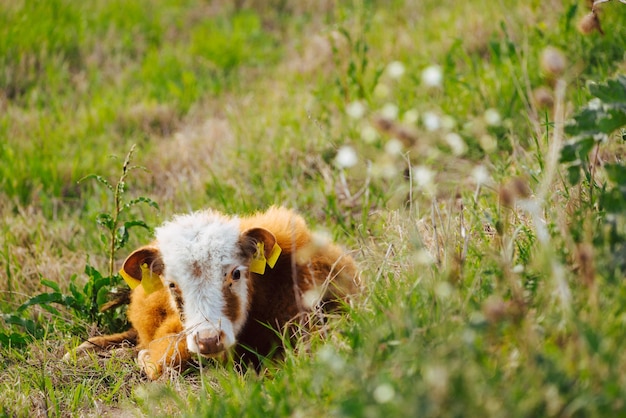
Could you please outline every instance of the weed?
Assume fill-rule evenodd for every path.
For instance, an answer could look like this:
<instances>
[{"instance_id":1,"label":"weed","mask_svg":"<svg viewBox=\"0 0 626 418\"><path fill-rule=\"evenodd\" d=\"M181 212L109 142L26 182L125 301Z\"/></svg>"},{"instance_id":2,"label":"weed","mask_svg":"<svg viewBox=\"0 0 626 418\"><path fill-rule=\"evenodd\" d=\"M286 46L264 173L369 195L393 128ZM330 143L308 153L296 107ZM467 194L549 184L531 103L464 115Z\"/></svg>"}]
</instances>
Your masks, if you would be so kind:
<instances>
[{"instance_id":1,"label":"weed","mask_svg":"<svg viewBox=\"0 0 626 418\"><path fill-rule=\"evenodd\" d=\"M94 266L87 264L84 271L88 279L81 289L77 284L77 274L71 277L69 283L70 294L64 294L58 284L49 280L41 279L41 285L50 288L53 292L42 293L28 299L12 314L2 315L8 325L17 325L26 331L26 334L15 333L0 333L0 339L7 344L16 345L23 345L33 339L40 339L52 330L49 325L43 325L35 321L23 318L25 311L32 306L38 306L56 317L62 317L61 313L51 304L59 305L70 310L74 318L111 329L118 329L126 324L126 319L113 312L102 312L100 308L107 302L111 293L115 294L117 287L121 282L119 275L114 270L114 264L118 250L122 249L127 244L131 229L138 227L149 229L146 223L133 217L132 210L135 206L142 204L158 209L158 205L151 199L144 197L129 200L125 199L127 188L127 177L134 170L142 167L131 165L135 145L127 154L122 167L122 173L118 180L113 184L101 176L93 174L82 179L94 179L112 194L113 206L111 212L101 212L96 218L96 224L106 231L101 235L102 243L107 245L106 251L108 258L108 273L103 274Z\"/></svg>"}]
</instances>

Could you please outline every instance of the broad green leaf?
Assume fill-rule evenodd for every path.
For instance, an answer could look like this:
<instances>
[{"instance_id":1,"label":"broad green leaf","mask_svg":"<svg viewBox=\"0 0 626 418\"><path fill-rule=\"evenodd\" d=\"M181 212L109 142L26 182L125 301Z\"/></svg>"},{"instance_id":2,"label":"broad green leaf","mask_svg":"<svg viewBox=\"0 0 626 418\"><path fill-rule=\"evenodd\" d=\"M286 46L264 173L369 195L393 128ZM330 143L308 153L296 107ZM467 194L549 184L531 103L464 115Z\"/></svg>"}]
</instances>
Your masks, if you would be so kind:
<instances>
[{"instance_id":1,"label":"broad green leaf","mask_svg":"<svg viewBox=\"0 0 626 418\"><path fill-rule=\"evenodd\" d=\"M564 129L565 133L571 136L575 136L580 135L584 133L591 132L596 132L597 124L598 112L599 111L595 109L585 108L575 115L574 114L573 120L566 124Z\"/></svg>"},{"instance_id":2,"label":"broad green leaf","mask_svg":"<svg viewBox=\"0 0 626 418\"><path fill-rule=\"evenodd\" d=\"M97 294L97 298L96 299L98 306L101 306L107 302L108 302L110 290L106 287L102 287L98 290Z\"/></svg>"},{"instance_id":3,"label":"broad green leaf","mask_svg":"<svg viewBox=\"0 0 626 418\"><path fill-rule=\"evenodd\" d=\"M614 188L600 195L600 203L603 209L610 213L622 213L626 212L626 192L620 190L616 188Z\"/></svg>"},{"instance_id":4,"label":"broad green leaf","mask_svg":"<svg viewBox=\"0 0 626 418\"><path fill-rule=\"evenodd\" d=\"M626 75L620 75L615 79L608 80L604 83L589 83L589 91L596 97L606 104L617 105L622 108L626 106Z\"/></svg>"},{"instance_id":5,"label":"broad green leaf","mask_svg":"<svg viewBox=\"0 0 626 418\"><path fill-rule=\"evenodd\" d=\"M86 265L84 271L87 276L93 279L103 278L99 271L92 266L88 265Z\"/></svg>"},{"instance_id":6,"label":"broad green leaf","mask_svg":"<svg viewBox=\"0 0 626 418\"><path fill-rule=\"evenodd\" d=\"M53 293L46 293L40 294L31 298L20 306L17 310L18 313L24 311L28 307L34 305L38 305L50 303L63 303L63 295L57 291Z\"/></svg>"},{"instance_id":7,"label":"broad green leaf","mask_svg":"<svg viewBox=\"0 0 626 418\"><path fill-rule=\"evenodd\" d=\"M565 144L561 150L560 162L563 163L573 162L579 160L587 160L588 155L595 143L595 140L591 137L585 137L569 141Z\"/></svg>"},{"instance_id":8,"label":"broad green leaf","mask_svg":"<svg viewBox=\"0 0 626 418\"><path fill-rule=\"evenodd\" d=\"M597 127L598 131L607 134L609 134L622 127L626 125L626 110L618 109L610 109L605 113L601 114L597 122Z\"/></svg>"},{"instance_id":9,"label":"broad green leaf","mask_svg":"<svg viewBox=\"0 0 626 418\"><path fill-rule=\"evenodd\" d=\"M27 335L14 332L8 333L4 332L0 332L0 345L4 347L23 347L27 345L32 342L33 338Z\"/></svg>"},{"instance_id":10,"label":"broad green leaf","mask_svg":"<svg viewBox=\"0 0 626 418\"><path fill-rule=\"evenodd\" d=\"M574 164L576 165L572 165L567 168L567 175L568 181L570 185L575 185L579 183L581 178L581 169L580 164Z\"/></svg>"},{"instance_id":11,"label":"broad green leaf","mask_svg":"<svg viewBox=\"0 0 626 418\"><path fill-rule=\"evenodd\" d=\"M610 180L618 184L619 185L626 186L626 166L619 164L606 164L604 167Z\"/></svg>"},{"instance_id":12,"label":"broad green leaf","mask_svg":"<svg viewBox=\"0 0 626 418\"><path fill-rule=\"evenodd\" d=\"M31 335L36 338L39 338L43 333L42 329L35 321L28 319L15 315L11 315L3 314L2 317L4 321L8 324L21 326L23 328Z\"/></svg>"}]
</instances>

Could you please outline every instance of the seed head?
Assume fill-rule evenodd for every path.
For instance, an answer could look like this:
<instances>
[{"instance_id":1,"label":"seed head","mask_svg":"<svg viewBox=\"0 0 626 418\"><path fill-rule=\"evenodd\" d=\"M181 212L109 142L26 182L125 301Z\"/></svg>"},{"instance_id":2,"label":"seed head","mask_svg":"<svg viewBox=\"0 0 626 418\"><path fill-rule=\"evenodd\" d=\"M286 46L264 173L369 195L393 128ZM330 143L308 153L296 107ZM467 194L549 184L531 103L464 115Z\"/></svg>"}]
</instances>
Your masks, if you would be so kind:
<instances>
[{"instance_id":1,"label":"seed head","mask_svg":"<svg viewBox=\"0 0 626 418\"><path fill-rule=\"evenodd\" d=\"M551 78L557 78L563 75L567 65L567 61L563 53L558 49L554 47L549 46L544 49L541 54L540 61L541 68L545 75Z\"/></svg>"},{"instance_id":2,"label":"seed head","mask_svg":"<svg viewBox=\"0 0 626 418\"><path fill-rule=\"evenodd\" d=\"M532 94L535 105L539 108L544 109L551 109L554 104L554 100L552 92L547 87L543 86L535 89Z\"/></svg>"},{"instance_id":3,"label":"seed head","mask_svg":"<svg viewBox=\"0 0 626 418\"><path fill-rule=\"evenodd\" d=\"M598 15L595 11L591 11L591 12L582 17L578 23L577 27L580 33L584 35L588 35L596 30L603 35L604 33L601 27Z\"/></svg>"}]
</instances>

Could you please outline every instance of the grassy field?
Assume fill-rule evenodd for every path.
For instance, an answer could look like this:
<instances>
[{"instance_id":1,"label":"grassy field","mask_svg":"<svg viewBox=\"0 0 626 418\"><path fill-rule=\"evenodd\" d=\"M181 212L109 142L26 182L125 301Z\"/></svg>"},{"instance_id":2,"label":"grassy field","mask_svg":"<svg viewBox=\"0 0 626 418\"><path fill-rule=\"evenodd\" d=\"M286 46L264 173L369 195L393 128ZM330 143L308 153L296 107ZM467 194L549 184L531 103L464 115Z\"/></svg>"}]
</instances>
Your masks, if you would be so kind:
<instances>
[{"instance_id":1,"label":"grassy field","mask_svg":"<svg viewBox=\"0 0 626 418\"><path fill-rule=\"evenodd\" d=\"M626 78L616 79L626 72L626 6L616 0L598 5L599 32L586 1L437 1L223 0L49 1L0 1L0 416L353 416L358 417L421 416L626 416L626 287L623 280L626 269ZM239 372L230 364L204 364L201 369L148 382L136 366L131 350L63 363L62 354L88 337L125 328L124 308L99 313L110 292L125 286L115 272L130 250L151 240L151 229L176 213L210 207L232 213L250 213L274 204L297 208L310 223L352 251L362 271L363 289L345 315L330 317L326 329L302 333L280 361L269 362L262 373Z\"/></svg>"}]
</instances>

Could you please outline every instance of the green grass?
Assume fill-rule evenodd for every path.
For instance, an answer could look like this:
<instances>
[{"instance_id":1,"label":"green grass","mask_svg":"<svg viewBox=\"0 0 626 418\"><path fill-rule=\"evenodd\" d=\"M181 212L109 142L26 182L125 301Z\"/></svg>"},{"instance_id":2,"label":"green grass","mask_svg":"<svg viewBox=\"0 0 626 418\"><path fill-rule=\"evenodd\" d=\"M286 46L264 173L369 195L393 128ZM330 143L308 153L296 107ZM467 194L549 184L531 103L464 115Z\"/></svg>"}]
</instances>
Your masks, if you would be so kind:
<instances>
[{"instance_id":1,"label":"green grass","mask_svg":"<svg viewBox=\"0 0 626 418\"><path fill-rule=\"evenodd\" d=\"M25 1L4 2L0 7L0 327L0 415L9 416L459 416L626 416L624 334L626 219L623 203L623 130L609 134L603 143L586 142L561 126L593 97L587 85L625 73L626 6L614 0L599 7L604 34L581 35L576 24L588 11L584 1L555 2L363 1L348 2L151 0L78 2L69 0ZM104 317L70 304L68 296L91 303L122 282L109 275L109 233L95 222L97 215L114 211L114 196L98 182L78 180L97 173L114 185L132 144L137 144L132 163L147 170L133 170L126 179L125 199L152 198L160 209L138 204L125 215L154 227L175 213L210 207L233 213L249 213L276 203L298 209L310 223L353 251L364 276L362 292L342 316L330 318L324 332L303 330L283 360L268 363L263 373L237 372L232 365L204 364L201 370L149 382L140 374L130 351L117 351L109 358L82 358L69 365L61 361L62 354L88 336L118 328L125 322L123 307ZM563 73L550 76L542 67L541 54L548 45L559 49L568 62ZM133 247L150 242L150 231L134 227L125 246L113 253L118 265ZM421 73L433 64L442 70L442 86L429 88ZM358 156L354 166L341 168L335 156L346 145ZM543 107L533 99L541 87L554 103ZM560 140L576 152L559 162ZM396 78L389 71L389 63L402 62L404 74ZM349 116L357 101L365 108L362 117ZM435 115L441 126L429 130L428 115ZM18 308L31 298L43 294L41 302ZM590 163L597 154L601 163L592 169ZM104 277L97 287L95 271Z\"/></svg>"}]
</instances>

